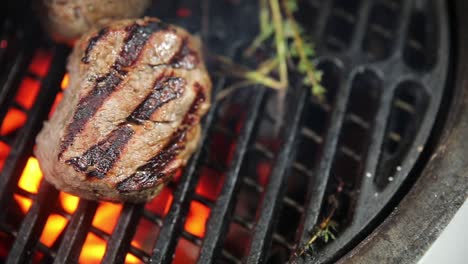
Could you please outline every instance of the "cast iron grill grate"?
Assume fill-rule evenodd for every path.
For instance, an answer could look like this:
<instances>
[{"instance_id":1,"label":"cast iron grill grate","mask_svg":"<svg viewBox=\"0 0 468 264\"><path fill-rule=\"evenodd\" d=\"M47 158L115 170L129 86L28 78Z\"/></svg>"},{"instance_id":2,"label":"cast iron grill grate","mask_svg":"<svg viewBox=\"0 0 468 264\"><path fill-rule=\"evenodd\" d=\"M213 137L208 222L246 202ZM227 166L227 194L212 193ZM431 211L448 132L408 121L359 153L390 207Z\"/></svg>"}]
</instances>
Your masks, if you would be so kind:
<instances>
[{"instance_id":1,"label":"cast iron grill grate","mask_svg":"<svg viewBox=\"0 0 468 264\"><path fill-rule=\"evenodd\" d=\"M104 263L122 262L185 263L225 263L256 262L283 263L310 237L310 230L329 214L333 203L338 205L332 219L338 223L337 239L329 243L315 243L311 254L302 259L326 262L336 259L362 239L364 232L372 229L383 210L408 177L422 151L434 124L444 90L449 62L450 45L446 2L439 0L411 1L383 0L361 0L307 1L300 1L300 11L297 16L317 45L317 64L324 73L323 85L328 89L325 102L321 102L310 96L308 90L293 80L286 101L285 120L278 135L273 134L277 112L275 93L256 87L242 90L226 100L216 102L204 120L203 143L181 175L165 188L159 197L146 205L116 205L80 200L76 208L69 209L64 202L65 196L44 181L37 187L29 189L21 185L23 168L30 168L34 139L54 103L62 95L61 83L65 73L65 63L69 50L65 47L52 44L43 37L27 8L12 7L10 15L2 16L0 38L0 117L2 124L0 131L0 209L0 260L10 263L21 263L27 260L44 263L66 263L83 259L87 243L99 241ZM257 20L256 1L157 1L147 13L186 27L192 32L201 34L207 51L236 58L255 35ZM55 238L49 241L42 234L54 217L62 225ZM115 223L97 224L104 208L113 208ZM234 80L213 75L215 93Z\"/></svg>"}]
</instances>

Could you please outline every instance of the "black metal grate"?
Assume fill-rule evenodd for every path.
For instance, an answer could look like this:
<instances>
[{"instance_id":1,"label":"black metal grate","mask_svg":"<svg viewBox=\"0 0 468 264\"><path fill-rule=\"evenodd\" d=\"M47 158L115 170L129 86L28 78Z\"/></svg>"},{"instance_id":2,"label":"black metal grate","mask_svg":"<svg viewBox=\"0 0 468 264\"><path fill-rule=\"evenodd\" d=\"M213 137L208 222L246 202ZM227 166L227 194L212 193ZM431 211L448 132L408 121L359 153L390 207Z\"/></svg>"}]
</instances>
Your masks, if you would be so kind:
<instances>
[{"instance_id":1,"label":"black metal grate","mask_svg":"<svg viewBox=\"0 0 468 264\"><path fill-rule=\"evenodd\" d=\"M54 102L61 96L60 86L64 73L68 48L52 44L42 36L27 8L13 8L8 16L2 16L0 36L0 117L2 124L0 135L0 160L4 160L0 177L0 249L0 260L8 263L39 262L67 263L77 261L90 237L105 244L103 263L128 262L177 263L256 263L261 262L282 263L289 259L297 248L310 237L309 230L330 213L330 196L339 204L333 219L339 223L337 239L327 244L317 243L311 255L299 260L331 261L338 258L363 238L364 232L372 229L386 205L409 176L425 145L438 112L448 71L450 47L446 2L441 0L408 1L388 0L336 0L325 1L303 0L297 17L317 43L317 64L324 73L323 85L328 89L325 102L320 102L309 95L308 90L294 81L287 96L284 122L277 137L273 130L277 111L275 93L258 87L241 90L229 99L215 102L204 120L202 146L194 155L182 174L169 184L155 200L144 205L127 204L123 206L80 200L76 210L70 211L60 202L64 196L43 180L37 193L18 187L18 182L32 152L34 139ZM208 1L157 1L147 13L185 27L203 38L207 51L236 58L255 35L257 20L256 1ZM64 228L51 243L41 240L41 234L51 217L61 218ZM115 226L110 224L105 228L94 223L105 206L115 206ZM234 81L213 75L215 93ZM19 203L22 198L32 204L24 214ZM7 126L12 119L18 121L15 126Z\"/></svg>"}]
</instances>

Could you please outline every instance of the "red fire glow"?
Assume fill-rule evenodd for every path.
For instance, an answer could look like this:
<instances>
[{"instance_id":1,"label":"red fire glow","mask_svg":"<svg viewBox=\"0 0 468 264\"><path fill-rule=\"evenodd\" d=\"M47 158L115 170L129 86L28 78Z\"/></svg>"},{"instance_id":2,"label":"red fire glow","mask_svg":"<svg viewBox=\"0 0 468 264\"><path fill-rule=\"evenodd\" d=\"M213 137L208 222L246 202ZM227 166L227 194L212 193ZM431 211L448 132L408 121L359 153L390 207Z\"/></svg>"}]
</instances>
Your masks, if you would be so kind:
<instances>
[{"instance_id":1,"label":"red fire glow","mask_svg":"<svg viewBox=\"0 0 468 264\"><path fill-rule=\"evenodd\" d=\"M205 233L205 226L210 213L210 209L206 206L198 202L194 201L192 201L190 207L189 213L185 224L185 230L190 233L194 235L199 237L203 237Z\"/></svg>"},{"instance_id":2,"label":"red fire glow","mask_svg":"<svg viewBox=\"0 0 468 264\"><path fill-rule=\"evenodd\" d=\"M26 121L27 117L25 113L19 110L14 108L10 108L7 113L4 119L0 129L0 135L4 136L9 134L23 126Z\"/></svg>"}]
</instances>

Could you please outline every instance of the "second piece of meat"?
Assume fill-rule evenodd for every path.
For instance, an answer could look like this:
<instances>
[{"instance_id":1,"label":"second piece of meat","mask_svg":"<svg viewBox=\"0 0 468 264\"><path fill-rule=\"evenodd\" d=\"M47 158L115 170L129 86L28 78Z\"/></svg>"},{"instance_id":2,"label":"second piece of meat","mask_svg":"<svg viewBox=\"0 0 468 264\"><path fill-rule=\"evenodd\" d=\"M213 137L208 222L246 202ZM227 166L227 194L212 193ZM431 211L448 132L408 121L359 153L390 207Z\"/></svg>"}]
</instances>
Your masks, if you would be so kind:
<instances>
[{"instance_id":1,"label":"second piece of meat","mask_svg":"<svg viewBox=\"0 0 468 264\"><path fill-rule=\"evenodd\" d=\"M71 42L94 27L101 27L113 20L129 18L136 18L142 15L151 2L151 0L64 0L35 0L34 3L39 14L39 17L44 27L47 31L56 41L65 42Z\"/></svg>"},{"instance_id":2,"label":"second piece of meat","mask_svg":"<svg viewBox=\"0 0 468 264\"><path fill-rule=\"evenodd\" d=\"M211 83L203 62L199 41L184 30L152 18L117 21L102 29L83 36L77 43L69 60L70 87L66 91L63 99L49 122L47 122L37 138L37 147L35 152L46 179L59 189L89 199L140 202L153 198L172 177L175 172L186 163L198 144L200 132L199 120L206 112L210 104Z\"/></svg>"}]
</instances>

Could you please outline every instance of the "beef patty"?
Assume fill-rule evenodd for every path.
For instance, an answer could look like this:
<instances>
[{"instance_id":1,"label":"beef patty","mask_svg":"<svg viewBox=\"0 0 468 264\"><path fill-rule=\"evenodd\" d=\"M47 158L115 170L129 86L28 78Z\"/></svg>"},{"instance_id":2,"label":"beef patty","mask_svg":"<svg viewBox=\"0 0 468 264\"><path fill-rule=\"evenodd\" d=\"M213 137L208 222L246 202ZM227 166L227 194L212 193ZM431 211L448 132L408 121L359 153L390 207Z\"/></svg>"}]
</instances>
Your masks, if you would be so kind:
<instances>
[{"instance_id":1,"label":"beef patty","mask_svg":"<svg viewBox=\"0 0 468 264\"><path fill-rule=\"evenodd\" d=\"M85 35L77 42L68 62L68 71L70 75L70 85L56 111L37 137L37 147L35 152L46 179L59 189L87 199L102 199L116 201L142 202L153 198L181 167L185 165L198 144L200 133L200 119L206 112L210 105L211 82L203 62L199 40L180 28L166 24L154 17L134 20L121 20Z\"/></svg>"}]
</instances>

